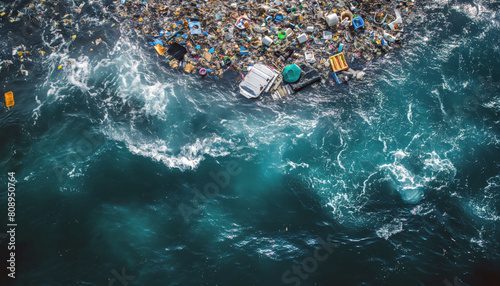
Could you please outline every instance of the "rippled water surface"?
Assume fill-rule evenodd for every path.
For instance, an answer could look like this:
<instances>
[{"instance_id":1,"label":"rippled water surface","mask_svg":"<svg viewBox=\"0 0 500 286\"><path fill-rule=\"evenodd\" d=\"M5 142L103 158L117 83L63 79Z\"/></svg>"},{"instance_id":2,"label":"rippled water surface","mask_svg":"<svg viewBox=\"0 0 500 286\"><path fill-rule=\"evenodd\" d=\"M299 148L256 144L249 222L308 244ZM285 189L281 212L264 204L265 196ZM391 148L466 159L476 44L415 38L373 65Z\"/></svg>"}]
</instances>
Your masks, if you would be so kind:
<instances>
[{"instance_id":1,"label":"rippled water surface","mask_svg":"<svg viewBox=\"0 0 500 286\"><path fill-rule=\"evenodd\" d=\"M336 86L323 82L291 96L284 101L247 100L237 93L237 73L226 73L222 79L190 77L169 67L147 43L152 39L135 33L108 12L112 1L87 2L80 13L74 12L80 1L62 1L19 33L32 12L23 15L24 22L10 23L6 17L0 19L0 82L3 92L13 90L17 104L9 110L0 106L0 157L1 183L6 186L8 171L17 172L17 277L13 285L449 285L500 285L500 125L500 19L498 2L431 1L421 4L426 20L422 25L408 27L407 45L364 66L367 80ZM17 10L29 5L30 1L16 1ZM0 281L13 284L3 269ZM0 252L4 258L9 254L4 240ZM2 206L7 205L6 191L1 191ZM72 19L73 25L62 25L64 18ZM18 56L19 51L31 51L31 55Z\"/></svg>"}]
</instances>

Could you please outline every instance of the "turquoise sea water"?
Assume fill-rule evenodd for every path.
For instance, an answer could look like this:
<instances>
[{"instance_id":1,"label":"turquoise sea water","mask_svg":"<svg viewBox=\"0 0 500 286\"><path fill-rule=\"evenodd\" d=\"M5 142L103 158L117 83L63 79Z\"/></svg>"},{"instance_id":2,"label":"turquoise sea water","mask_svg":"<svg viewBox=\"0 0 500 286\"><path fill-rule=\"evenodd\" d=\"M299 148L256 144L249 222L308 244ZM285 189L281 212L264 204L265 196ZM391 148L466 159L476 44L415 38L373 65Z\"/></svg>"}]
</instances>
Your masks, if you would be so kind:
<instances>
[{"instance_id":1,"label":"turquoise sea water","mask_svg":"<svg viewBox=\"0 0 500 286\"><path fill-rule=\"evenodd\" d=\"M7 172L16 172L16 280L8 279L5 264L8 255L6 238L0 237L1 285L500 285L500 127L500 21L497 2L437 1L421 3L427 21L409 29L405 47L365 65L366 81L334 86L323 82L287 98L285 102L268 100L248 100L237 94L236 73L228 73L221 79L191 77L167 67L148 43L150 39L125 28L104 9L112 1L87 2L80 13L73 12L79 1L46 1L57 4L36 21L25 15L22 23L10 23L6 17L1 18L0 60L13 60L12 65L2 64L0 74L2 92L12 90L17 104L9 110L0 105L1 233L7 230ZM75 25L52 27L69 12ZM21 63L17 51L30 50ZM19 10L31 2L18 1ZM90 43L99 37L104 41L98 45ZM21 64L28 74L20 75Z\"/></svg>"}]
</instances>

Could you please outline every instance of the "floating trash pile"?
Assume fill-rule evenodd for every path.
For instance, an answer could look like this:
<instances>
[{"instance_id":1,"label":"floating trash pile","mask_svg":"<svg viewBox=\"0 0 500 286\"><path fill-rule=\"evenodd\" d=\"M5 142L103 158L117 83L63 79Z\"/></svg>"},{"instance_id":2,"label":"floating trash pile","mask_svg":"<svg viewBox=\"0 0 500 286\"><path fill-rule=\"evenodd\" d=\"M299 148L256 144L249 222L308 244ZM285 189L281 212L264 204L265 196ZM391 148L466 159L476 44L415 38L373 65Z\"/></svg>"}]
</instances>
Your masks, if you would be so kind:
<instances>
[{"instance_id":1,"label":"floating trash pile","mask_svg":"<svg viewBox=\"0 0 500 286\"><path fill-rule=\"evenodd\" d=\"M139 0L116 0L105 13L112 12L121 26L152 37L150 43L160 56L164 56L172 68L181 69L188 73L197 73L201 76L216 75L222 77L225 70L237 70L243 76L259 63L273 71L262 68L255 71L254 83L247 82L247 86L256 85L252 95L242 91L246 97L259 97L262 93L269 92L277 99L327 77L333 83L340 84L351 79L363 80L365 72L353 70L350 66L360 67L365 62L404 45L404 25L412 25L423 21L422 13L412 0L404 1L379 0L363 1L259 1L238 1L199 0L195 1ZM75 7L75 14L79 13L85 3ZM30 8L37 9L41 4L31 4ZM291 84L285 88L281 84ZM12 16L11 21L17 20Z\"/></svg>"}]
</instances>

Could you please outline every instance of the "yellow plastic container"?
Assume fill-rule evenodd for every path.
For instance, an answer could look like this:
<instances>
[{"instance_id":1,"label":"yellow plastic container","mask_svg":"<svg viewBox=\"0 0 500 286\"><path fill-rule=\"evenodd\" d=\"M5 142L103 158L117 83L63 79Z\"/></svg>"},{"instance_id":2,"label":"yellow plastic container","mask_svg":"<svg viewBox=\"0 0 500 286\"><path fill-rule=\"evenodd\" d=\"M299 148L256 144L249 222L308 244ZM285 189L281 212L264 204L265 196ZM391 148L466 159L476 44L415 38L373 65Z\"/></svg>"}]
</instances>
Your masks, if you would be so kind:
<instances>
[{"instance_id":1,"label":"yellow plastic container","mask_svg":"<svg viewBox=\"0 0 500 286\"><path fill-rule=\"evenodd\" d=\"M14 106L15 102L14 103L13 92L11 91L4 93L5 98L5 102L7 107L10 108L8 107Z\"/></svg>"},{"instance_id":2,"label":"yellow plastic container","mask_svg":"<svg viewBox=\"0 0 500 286\"><path fill-rule=\"evenodd\" d=\"M346 61L343 53L339 53L339 54L334 55L329 58L333 71L336 72L347 70L349 68Z\"/></svg>"}]
</instances>

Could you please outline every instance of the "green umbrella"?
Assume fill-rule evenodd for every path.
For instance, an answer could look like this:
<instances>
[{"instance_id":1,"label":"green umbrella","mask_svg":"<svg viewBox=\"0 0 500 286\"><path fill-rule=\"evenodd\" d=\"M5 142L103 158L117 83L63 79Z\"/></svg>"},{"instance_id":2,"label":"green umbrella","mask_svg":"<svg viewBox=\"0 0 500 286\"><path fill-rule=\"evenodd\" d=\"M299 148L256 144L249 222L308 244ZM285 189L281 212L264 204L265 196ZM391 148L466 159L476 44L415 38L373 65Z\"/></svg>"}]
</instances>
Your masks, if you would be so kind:
<instances>
[{"instance_id":1,"label":"green umbrella","mask_svg":"<svg viewBox=\"0 0 500 286\"><path fill-rule=\"evenodd\" d=\"M283 73L283 80L288 83L292 83L297 81L300 77L301 71L299 67L296 64L292 64L285 67Z\"/></svg>"}]
</instances>

